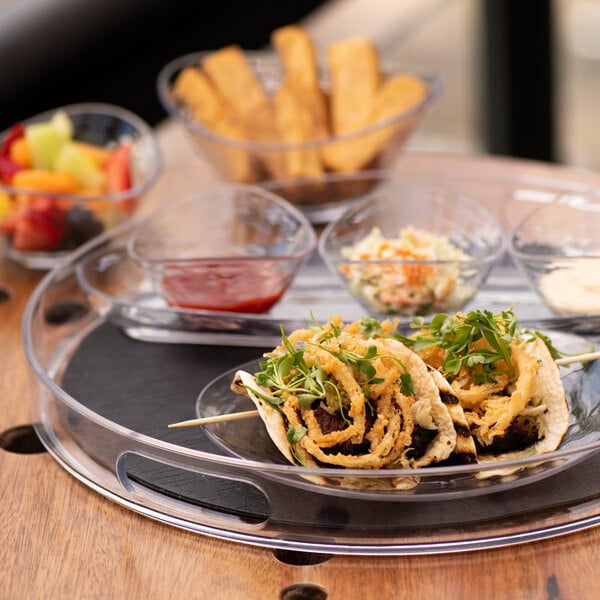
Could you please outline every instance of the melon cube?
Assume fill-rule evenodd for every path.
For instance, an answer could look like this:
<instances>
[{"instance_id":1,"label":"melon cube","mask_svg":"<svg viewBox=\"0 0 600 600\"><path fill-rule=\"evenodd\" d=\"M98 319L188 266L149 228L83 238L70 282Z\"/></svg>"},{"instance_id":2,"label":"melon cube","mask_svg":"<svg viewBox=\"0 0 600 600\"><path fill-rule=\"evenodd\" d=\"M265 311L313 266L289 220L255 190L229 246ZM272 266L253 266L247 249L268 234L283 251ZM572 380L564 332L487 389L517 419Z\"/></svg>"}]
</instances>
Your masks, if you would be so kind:
<instances>
[{"instance_id":1,"label":"melon cube","mask_svg":"<svg viewBox=\"0 0 600 600\"><path fill-rule=\"evenodd\" d=\"M72 142L68 142L61 147L56 158L54 165L55 170L69 173L75 177L83 188L102 188L105 184L105 174L84 151Z\"/></svg>"},{"instance_id":2,"label":"melon cube","mask_svg":"<svg viewBox=\"0 0 600 600\"><path fill-rule=\"evenodd\" d=\"M32 166L37 169L42 169L51 170L53 166L60 148L63 144L64 140L59 132L51 122L29 124L25 129L25 136L31 151Z\"/></svg>"}]
</instances>

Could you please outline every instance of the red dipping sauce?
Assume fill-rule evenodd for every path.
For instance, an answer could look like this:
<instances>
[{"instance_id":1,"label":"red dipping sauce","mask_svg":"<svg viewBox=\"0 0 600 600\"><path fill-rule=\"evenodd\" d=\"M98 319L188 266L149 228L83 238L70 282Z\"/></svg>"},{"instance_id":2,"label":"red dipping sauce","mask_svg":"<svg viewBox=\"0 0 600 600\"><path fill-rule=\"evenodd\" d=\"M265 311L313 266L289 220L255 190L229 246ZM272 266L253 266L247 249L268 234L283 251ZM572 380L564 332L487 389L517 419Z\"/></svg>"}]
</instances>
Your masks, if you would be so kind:
<instances>
[{"instance_id":1,"label":"red dipping sauce","mask_svg":"<svg viewBox=\"0 0 600 600\"><path fill-rule=\"evenodd\" d=\"M200 264L173 268L167 267L162 278L163 293L169 304L176 307L216 311L250 313L261 313L270 309L281 297L289 285L289 281L285 274L277 270L277 261L234 260L225 262L213 263L208 262Z\"/></svg>"}]
</instances>

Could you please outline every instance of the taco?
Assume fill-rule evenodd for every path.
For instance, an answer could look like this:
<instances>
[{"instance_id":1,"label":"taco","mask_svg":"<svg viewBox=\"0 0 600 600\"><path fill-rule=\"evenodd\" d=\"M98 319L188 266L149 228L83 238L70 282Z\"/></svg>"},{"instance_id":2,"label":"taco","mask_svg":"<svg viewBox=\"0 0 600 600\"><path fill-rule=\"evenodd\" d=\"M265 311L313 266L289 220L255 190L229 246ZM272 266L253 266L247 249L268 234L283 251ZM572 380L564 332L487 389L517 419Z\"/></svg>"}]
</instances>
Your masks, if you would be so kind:
<instances>
[{"instance_id":1,"label":"taco","mask_svg":"<svg viewBox=\"0 0 600 600\"><path fill-rule=\"evenodd\" d=\"M327 323L313 328L296 330L288 336L283 335L281 344L265 356L258 373L237 372L232 383L233 390L249 397L255 404L275 445L291 463L311 467L342 467L356 469L377 469L422 467L447 460L456 446L456 434L449 411L441 400L439 391L422 359L403 343L388 336L396 325L388 321L380 324L368 318L344 326L340 317L334 317ZM415 483L402 479L391 483L392 487L410 487ZM368 485L368 481L353 482L358 486Z\"/></svg>"},{"instance_id":2,"label":"taco","mask_svg":"<svg viewBox=\"0 0 600 600\"><path fill-rule=\"evenodd\" d=\"M506 459L554 451L560 444L569 424L569 410L559 370L551 351L552 347L548 339L538 332L519 329L514 313L510 309L496 314L479 310L453 316L439 315L428 325L421 328L419 332L404 341L436 372L434 378L443 398L446 394L454 397L462 412L472 440L470 447L476 454L478 462Z\"/></svg>"}]
</instances>

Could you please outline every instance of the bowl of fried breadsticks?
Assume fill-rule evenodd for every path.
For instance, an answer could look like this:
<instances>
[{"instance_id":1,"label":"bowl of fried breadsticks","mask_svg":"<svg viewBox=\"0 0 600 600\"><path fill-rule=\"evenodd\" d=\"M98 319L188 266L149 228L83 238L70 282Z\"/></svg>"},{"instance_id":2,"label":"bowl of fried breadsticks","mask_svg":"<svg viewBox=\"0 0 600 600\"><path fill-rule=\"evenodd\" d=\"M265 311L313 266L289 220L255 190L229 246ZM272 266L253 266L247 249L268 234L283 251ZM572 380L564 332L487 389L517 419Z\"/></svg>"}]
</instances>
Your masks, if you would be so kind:
<instances>
[{"instance_id":1,"label":"bowl of fried breadsticks","mask_svg":"<svg viewBox=\"0 0 600 600\"><path fill-rule=\"evenodd\" d=\"M349 175L367 170L388 168L395 161L426 111L441 94L443 86L440 76L384 63L375 45L368 38L356 37L333 43L321 54L309 33L299 26L289 25L272 32L272 47L264 51L245 51L235 44L213 51L193 53L173 60L160 71L157 84L159 97L167 113L185 128L196 151L226 181L263 184L277 180L279 194L298 207L315 223L329 221L346 203L365 192L359 187L337 185Z\"/></svg>"}]
</instances>

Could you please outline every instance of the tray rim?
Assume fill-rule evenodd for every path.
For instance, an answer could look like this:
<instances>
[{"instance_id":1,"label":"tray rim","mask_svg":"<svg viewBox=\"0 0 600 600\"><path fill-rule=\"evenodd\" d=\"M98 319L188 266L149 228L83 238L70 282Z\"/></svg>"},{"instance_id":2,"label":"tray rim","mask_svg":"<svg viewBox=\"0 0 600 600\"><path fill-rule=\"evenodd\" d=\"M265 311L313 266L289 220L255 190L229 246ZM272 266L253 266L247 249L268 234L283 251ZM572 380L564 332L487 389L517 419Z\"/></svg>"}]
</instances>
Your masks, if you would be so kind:
<instances>
[{"instance_id":1,"label":"tray rim","mask_svg":"<svg viewBox=\"0 0 600 600\"><path fill-rule=\"evenodd\" d=\"M486 538L482 538L453 541L403 543L387 544L345 544L291 540L261 536L255 534L236 532L215 527L174 518L160 511L130 500L99 485L92 479L86 476L52 447L46 440L44 426L36 423L35 428L42 442L55 461L69 474L92 490L104 497L132 511L160 522L185 530L215 538L258 547L316 553L328 553L334 555L379 556L416 556L459 553L508 547L555 538L595 527L600 525L600 514L582 517L568 522L516 533L493 535Z\"/></svg>"},{"instance_id":2,"label":"tray rim","mask_svg":"<svg viewBox=\"0 0 600 600\"><path fill-rule=\"evenodd\" d=\"M171 514L161 505L152 504L139 490L132 492L122 487L122 482L114 475L114 489L94 479L93 472L71 454L65 446L52 439L52 428L45 422L43 416L35 426L43 442L55 460L72 475L94 491L134 511L159 521L181 528L221 539L265 547L289 549L299 551L339 554L386 555L416 555L459 552L507 546L550 538L587 528L600 524L600 497L590 505L589 499L580 499L574 503L575 513L565 522L542 524L530 529L498 533L476 532L467 538L426 541L402 541L401 537L393 541L366 543L362 540L352 542L338 541L295 539L293 535L288 537L261 535L259 529L239 530L219 524L199 522ZM125 433L133 431L99 415L73 398L73 402L78 410L84 409L94 421ZM100 316L96 316L85 331L93 330L107 321ZM156 442L156 447L183 449L178 445L173 445L167 442ZM155 440L151 436L135 435L140 440ZM194 453L201 456L203 452L185 449L184 454ZM93 457L87 456L87 460L97 465ZM223 463L230 463L229 457L223 457ZM599 512L589 515L590 510Z\"/></svg>"}]
</instances>

